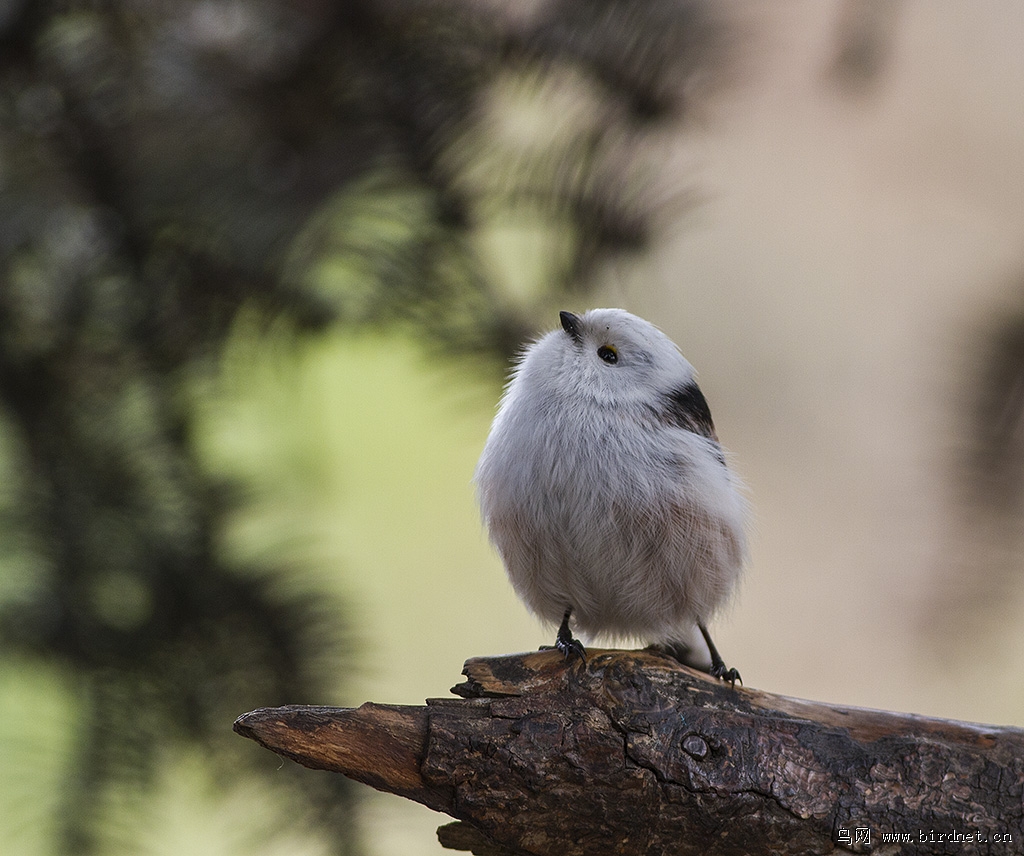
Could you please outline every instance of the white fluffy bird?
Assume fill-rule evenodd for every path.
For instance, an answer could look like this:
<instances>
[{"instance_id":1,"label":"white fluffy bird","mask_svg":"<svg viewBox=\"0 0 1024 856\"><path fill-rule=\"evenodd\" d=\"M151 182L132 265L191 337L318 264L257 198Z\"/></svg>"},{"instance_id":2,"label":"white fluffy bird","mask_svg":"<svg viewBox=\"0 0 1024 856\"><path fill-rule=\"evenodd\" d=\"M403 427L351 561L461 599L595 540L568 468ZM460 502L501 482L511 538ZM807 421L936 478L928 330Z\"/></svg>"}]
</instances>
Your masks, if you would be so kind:
<instances>
[{"instance_id":1,"label":"white fluffy bird","mask_svg":"<svg viewBox=\"0 0 1024 856\"><path fill-rule=\"evenodd\" d=\"M650 323L621 309L593 309L581 315L561 311L561 326L527 347L514 368L474 476L485 523L516 592L539 618L559 625L556 646L567 655L585 656L583 646L571 635L570 616L583 634L619 639L638 638L656 644L678 659L733 683L740 675L726 667L708 634L706 623L732 592L744 563L746 505L727 466L705 398L696 383L694 370L671 340Z\"/></svg>"}]
</instances>

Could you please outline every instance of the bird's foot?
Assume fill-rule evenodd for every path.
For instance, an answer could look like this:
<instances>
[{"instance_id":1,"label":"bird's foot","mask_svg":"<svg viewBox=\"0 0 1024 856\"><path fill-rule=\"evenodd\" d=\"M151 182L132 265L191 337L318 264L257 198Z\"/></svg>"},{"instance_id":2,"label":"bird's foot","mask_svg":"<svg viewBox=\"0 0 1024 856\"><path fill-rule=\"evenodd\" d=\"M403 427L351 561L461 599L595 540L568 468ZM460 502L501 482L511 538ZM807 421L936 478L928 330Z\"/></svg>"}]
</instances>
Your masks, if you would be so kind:
<instances>
[{"instance_id":1,"label":"bird's foot","mask_svg":"<svg viewBox=\"0 0 1024 856\"><path fill-rule=\"evenodd\" d=\"M580 641L570 636L568 639L564 639L558 638L554 647L562 653L566 660L568 660L575 656L585 663L586 661L586 653L585 648Z\"/></svg>"},{"instance_id":2,"label":"bird's foot","mask_svg":"<svg viewBox=\"0 0 1024 856\"><path fill-rule=\"evenodd\" d=\"M569 620L572 608L568 608L564 615L556 636L555 648L561 652L566 660L575 657L586 664L586 650L582 643L573 637L569 625Z\"/></svg>"},{"instance_id":3,"label":"bird's foot","mask_svg":"<svg viewBox=\"0 0 1024 856\"><path fill-rule=\"evenodd\" d=\"M735 668L727 668L723 662L714 663L709 672L712 676L730 684L733 688L738 680L742 686L743 683L740 674Z\"/></svg>"},{"instance_id":4,"label":"bird's foot","mask_svg":"<svg viewBox=\"0 0 1024 856\"><path fill-rule=\"evenodd\" d=\"M578 640L573 638L564 641L559 639L554 645L541 645L538 650L544 651L549 650L559 650L567 661L574 656L585 663L586 659L586 650L584 645Z\"/></svg>"},{"instance_id":5,"label":"bird's foot","mask_svg":"<svg viewBox=\"0 0 1024 856\"><path fill-rule=\"evenodd\" d=\"M727 668L714 643L711 638L706 626L702 623L698 623L698 627L708 647L711 657L711 667L709 672L712 676L725 681L729 682L734 689L736 681L743 683L739 672L734 668Z\"/></svg>"}]
</instances>

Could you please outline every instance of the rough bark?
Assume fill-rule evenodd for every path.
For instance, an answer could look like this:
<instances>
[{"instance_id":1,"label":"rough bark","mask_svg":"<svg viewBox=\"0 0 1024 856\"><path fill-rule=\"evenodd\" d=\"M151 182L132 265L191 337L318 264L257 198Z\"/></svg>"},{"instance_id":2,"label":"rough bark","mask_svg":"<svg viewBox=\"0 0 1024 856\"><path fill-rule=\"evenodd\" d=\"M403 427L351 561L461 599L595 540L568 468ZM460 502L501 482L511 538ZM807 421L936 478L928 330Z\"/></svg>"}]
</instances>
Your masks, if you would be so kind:
<instances>
[{"instance_id":1,"label":"rough bark","mask_svg":"<svg viewBox=\"0 0 1024 856\"><path fill-rule=\"evenodd\" d=\"M238 718L234 730L308 767L336 771L381 790L399 794L464 821L438 830L444 845L481 854L577 855L614 854L703 854L707 856L857 852L896 854L1010 854L1024 851L1024 730L823 704L723 684L653 653L593 650L585 663L568 664L554 651L466 661L467 681L452 689L462 699L433 699L425 707L366 704L358 708L287 707L257 710ZM893 833L909 836L905 841L883 840Z\"/></svg>"}]
</instances>

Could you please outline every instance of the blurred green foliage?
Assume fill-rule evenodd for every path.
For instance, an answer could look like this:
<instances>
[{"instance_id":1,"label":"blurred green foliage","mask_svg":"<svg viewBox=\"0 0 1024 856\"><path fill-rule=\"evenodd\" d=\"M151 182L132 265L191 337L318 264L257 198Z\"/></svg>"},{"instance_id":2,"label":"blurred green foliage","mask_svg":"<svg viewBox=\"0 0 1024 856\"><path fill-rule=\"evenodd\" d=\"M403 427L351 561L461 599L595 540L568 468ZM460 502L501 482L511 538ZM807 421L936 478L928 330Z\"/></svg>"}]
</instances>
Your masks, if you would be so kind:
<instances>
[{"instance_id":1,"label":"blurred green foliage","mask_svg":"<svg viewBox=\"0 0 1024 856\"><path fill-rule=\"evenodd\" d=\"M226 729L236 715L255 706L331 700L351 660L347 613L339 597L318 587L312 565L271 550L240 549L229 526L258 492L260 465L219 468L199 434L227 339L298 343L338 325L401 329L436 354L503 361L559 295L585 288L594 266L610 254L642 249L654 212L645 209L640 141L655 121L681 113L683 82L708 65L715 33L700 3L547 2L524 17L490 4L377 0L295 3L278 0L14 0L0 6L0 637L0 682L14 761L40 790L10 797L34 829L29 847L71 853L130 850L144 795L160 791L168 763L203 767L214 780L274 770ZM270 776L291 819L323 831L334 853L357 852L352 792L335 777L296 776L291 769ZM298 457L264 470L317 469L306 446Z\"/></svg>"}]
</instances>

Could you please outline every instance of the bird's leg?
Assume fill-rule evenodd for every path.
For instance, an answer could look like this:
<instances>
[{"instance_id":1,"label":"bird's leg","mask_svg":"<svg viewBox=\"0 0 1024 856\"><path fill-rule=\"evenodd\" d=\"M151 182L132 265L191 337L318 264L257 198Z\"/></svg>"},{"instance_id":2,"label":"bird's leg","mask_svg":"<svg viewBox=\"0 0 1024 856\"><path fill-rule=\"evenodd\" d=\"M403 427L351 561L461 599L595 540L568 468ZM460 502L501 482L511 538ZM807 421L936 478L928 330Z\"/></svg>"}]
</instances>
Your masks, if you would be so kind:
<instances>
[{"instance_id":1,"label":"bird's leg","mask_svg":"<svg viewBox=\"0 0 1024 856\"><path fill-rule=\"evenodd\" d=\"M738 671L734 668L727 668L721 656L713 642L705 625L698 622L698 627L708 647L711 657L712 664L709 672L712 676L728 682L734 687L737 680L742 684L742 679Z\"/></svg>"},{"instance_id":2,"label":"bird's leg","mask_svg":"<svg viewBox=\"0 0 1024 856\"><path fill-rule=\"evenodd\" d=\"M586 659L586 654L585 649L581 642L573 637L569 625L569 621L573 607L569 606L565 612L557 633L555 646L564 656L567 660L574 655L585 663Z\"/></svg>"}]
</instances>

